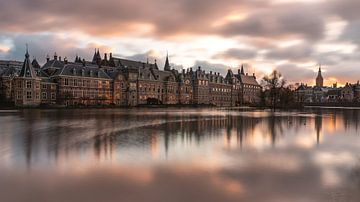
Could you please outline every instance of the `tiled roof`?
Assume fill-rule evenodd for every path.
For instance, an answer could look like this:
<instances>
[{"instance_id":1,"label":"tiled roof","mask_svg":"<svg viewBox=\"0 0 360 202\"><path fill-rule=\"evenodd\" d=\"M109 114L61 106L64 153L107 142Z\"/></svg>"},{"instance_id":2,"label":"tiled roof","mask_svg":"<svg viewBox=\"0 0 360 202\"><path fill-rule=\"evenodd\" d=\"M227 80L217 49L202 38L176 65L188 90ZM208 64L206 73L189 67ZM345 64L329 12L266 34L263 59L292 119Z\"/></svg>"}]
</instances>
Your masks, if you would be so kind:
<instances>
[{"instance_id":1,"label":"tiled roof","mask_svg":"<svg viewBox=\"0 0 360 202\"><path fill-rule=\"evenodd\" d=\"M19 77L30 78L36 78L37 76L36 72L35 72L33 67L31 63L29 58L29 54L27 50L25 56L25 60L24 60L22 68L19 74Z\"/></svg>"},{"instance_id":2,"label":"tiled roof","mask_svg":"<svg viewBox=\"0 0 360 202\"><path fill-rule=\"evenodd\" d=\"M236 75L239 80L240 78L240 80L243 84L254 85L259 86L259 85L254 76L252 76L241 74L237 74L239 75Z\"/></svg>"},{"instance_id":3,"label":"tiled roof","mask_svg":"<svg viewBox=\"0 0 360 202\"><path fill-rule=\"evenodd\" d=\"M63 75L70 76L87 77L96 78L111 79L109 75L104 72L103 70L93 66L84 66L81 64L69 63L71 64L65 64L64 67L59 70L55 72L54 76L61 76Z\"/></svg>"}]
</instances>

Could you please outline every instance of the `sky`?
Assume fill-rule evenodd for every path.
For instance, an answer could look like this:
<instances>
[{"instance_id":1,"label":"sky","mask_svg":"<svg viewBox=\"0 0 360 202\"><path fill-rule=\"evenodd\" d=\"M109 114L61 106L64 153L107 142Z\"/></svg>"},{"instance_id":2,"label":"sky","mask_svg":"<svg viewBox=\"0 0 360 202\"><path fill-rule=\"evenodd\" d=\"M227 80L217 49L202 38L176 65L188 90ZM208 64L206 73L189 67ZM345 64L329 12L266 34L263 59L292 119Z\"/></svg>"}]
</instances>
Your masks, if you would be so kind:
<instances>
[{"instance_id":1,"label":"sky","mask_svg":"<svg viewBox=\"0 0 360 202\"><path fill-rule=\"evenodd\" d=\"M171 65L177 69L201 66L205 69L225 74L229 68L236 72L242 63L249 74L256 73L258 79L275 69L279 70L289 83L301 82L313 85L319 65L321 63L326 86L336 82L341 85L347 82L357 82L360 78L360 21L360 0L161 0L61 0L0 0L0 59L24 60L25 44L29 44L30 55L43 64L48 53L51 57L55 52L60 56L73 60L77 54L82 57L91 60L95 48L99 48L101 53L112 52L115 56L144 61L148 57L152 62L156 59L161 67L168 51Z\"/></svg>"}]
</instances>

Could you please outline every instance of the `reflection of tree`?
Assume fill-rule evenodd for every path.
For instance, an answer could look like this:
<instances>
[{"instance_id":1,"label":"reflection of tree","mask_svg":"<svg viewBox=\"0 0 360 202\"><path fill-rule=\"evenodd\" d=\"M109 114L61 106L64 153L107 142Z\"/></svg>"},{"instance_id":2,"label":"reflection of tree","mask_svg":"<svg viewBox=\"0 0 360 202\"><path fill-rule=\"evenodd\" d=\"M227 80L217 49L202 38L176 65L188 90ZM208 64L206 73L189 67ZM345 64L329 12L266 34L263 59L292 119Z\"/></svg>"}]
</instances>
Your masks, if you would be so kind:
<instances>
[{"instance_id":1,"label":"reflection of tree","mask_svg":"<svg viewBox=\"0 0 360 202\"><path fill-rule=\"evenodd\" d=\"M268 130L271 138L271 142L274 147L275 145L277 136L282 135L283 135L284 130L284 126L283 124L287 121L287 117L280 116L276 116L275 113L272 113L271 115L266 118Z\"/></svg>"}]
</instances>

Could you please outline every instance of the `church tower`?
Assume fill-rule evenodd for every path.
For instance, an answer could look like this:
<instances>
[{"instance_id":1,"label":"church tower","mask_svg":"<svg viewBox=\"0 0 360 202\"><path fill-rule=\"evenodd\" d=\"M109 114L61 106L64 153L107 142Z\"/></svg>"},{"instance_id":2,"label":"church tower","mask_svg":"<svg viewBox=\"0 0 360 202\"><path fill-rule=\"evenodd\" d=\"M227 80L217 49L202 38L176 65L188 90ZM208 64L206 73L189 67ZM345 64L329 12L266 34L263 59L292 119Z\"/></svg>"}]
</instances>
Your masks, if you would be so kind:
<instances>
[{"instance_id":1,"label":"church tower","mask_svg":"<svg viewBox=\"0 0 360 202\"><path fill-rule=\"evenodd\" d=\"M167 54L164 68L165 71L171 71L171 68L169 62L168 54Z\"/></svg>"},{"instance_id":2,"label":"church tower","mask_svg":"<svg viewBox=\"0 0 360 202\"><path fill-rule=\"evenodd\" d=\"M323 79L321 71L321 66L320 64L318 74L316 80L316 87L323 87Z\"/></svg>"}]
</instances>

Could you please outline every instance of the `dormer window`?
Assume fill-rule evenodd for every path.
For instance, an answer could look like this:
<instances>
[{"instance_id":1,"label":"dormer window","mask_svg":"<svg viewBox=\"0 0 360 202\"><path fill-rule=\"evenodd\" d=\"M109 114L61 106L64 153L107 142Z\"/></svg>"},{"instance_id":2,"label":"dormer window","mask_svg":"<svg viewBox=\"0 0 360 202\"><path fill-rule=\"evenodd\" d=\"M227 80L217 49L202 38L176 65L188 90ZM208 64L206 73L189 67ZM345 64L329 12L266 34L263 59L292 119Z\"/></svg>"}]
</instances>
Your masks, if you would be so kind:
<instances>
[{"instance_id":1,"label":"dormer window","mask_svg":"<svg viewBox=\"0 0 360 202\"><path fill-rule=\"evenodd\" d=\"M76 75L76 69L74 67L72 71L73 75Z\"/></svg>"},{"instance_id":2,"label":"dormer window","mask_svg":"<svg viewBox=\"0 0 360 202\"><path fill-rule=\"evenodd\" d=\"M81 72L83 77L84 75L85 77L85 70L83 68Z\"/></svg>"}]
</instances>

